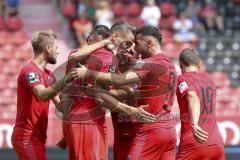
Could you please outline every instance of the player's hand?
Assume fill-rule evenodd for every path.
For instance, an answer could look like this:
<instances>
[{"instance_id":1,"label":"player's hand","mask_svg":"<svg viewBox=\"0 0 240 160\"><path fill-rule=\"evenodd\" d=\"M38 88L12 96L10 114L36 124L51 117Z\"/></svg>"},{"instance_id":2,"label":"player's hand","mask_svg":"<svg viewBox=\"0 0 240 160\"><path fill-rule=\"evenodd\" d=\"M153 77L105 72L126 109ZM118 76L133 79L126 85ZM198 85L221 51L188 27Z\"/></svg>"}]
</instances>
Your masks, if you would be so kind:
<instances>
[{"instance_id":1,"label":"player's hand","mask_svg":"<svg viewBox=\"0 0 240 160\"><path fill-rule=\"evenodd\" d=\"M206 131L202 130L200 126L195 124L193 124L192 127L192 131L197 142L202 143L206 142L208 138L208 133Z\"/></svg>"},{"instance_id":2,"label":"player's hand","mask_svg":"<svg viewBox=\"0 0 240 160\"><path fill-rule=\"evenodd\" d=\"M109 39L104 39L103 41L106 47L107 46L109 45L112 44L112 41Z\"/></svg>"},{"instance_id":3,"label":"player's hand","mask_svg":"<svg viewBox=\"0 0 240 160\"><path fill-rule=\"evenodd\" d=\"M71 76L75 79L84 79L85 76L88 70L87 69L85 66L81 66L81 68L74 68L71 72Z\"/></svg>"},{"instance_id":4,"label":"player's hand","mask_svg":"<svg viewBox=\"0 0 240 160\"><path fill-rule=\"evenodd\" d=\"M104 40L106 49L110 50L111 51L117 48L118 47L114 44L113 44L111 39L106 39Z\"/></svg>"},{"instance_id":5,"label":"player's hand","mask_svg":"<svg viewBox=\"0 0 240 160\"><path fill-rule=\"evenodd\" d=\"M65 84L73 80L74 78L71 74L71 72L70 72L65 76L64 81Z\"/></svg>"},{"instance_id":6,"label":"player's hand","mask_svg":"<svg viewBox=\"0 0 240 160\"><path fill-rule=\"evenodd\" d=\"M138 122L146 122L144 123L154 122L156 118L155 115L152 114L144 110L145 109L150 105L142 105L139 107L134 109L136 109L136 110L134 114L134 115L136 118Z\"/></svg>"}]
</instances>

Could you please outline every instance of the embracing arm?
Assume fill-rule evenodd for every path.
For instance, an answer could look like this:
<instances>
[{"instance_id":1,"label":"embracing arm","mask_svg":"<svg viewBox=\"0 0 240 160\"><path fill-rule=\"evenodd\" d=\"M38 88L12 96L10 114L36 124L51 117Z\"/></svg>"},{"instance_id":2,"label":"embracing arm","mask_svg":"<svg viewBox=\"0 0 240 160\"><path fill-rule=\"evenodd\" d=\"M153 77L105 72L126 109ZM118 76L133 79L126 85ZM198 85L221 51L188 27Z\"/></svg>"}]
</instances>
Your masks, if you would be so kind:
<instances>
[{"instance_id":1,"label":"embracing arm","mask_svg":"<svg viewBox=\"0 0 240 160\"><path fill-rule=\"evenodd\" d=\"M69 56L69 61L72 63L78 63L78 62L83 60L87 58L91 53L100 48L104 47L111 42L108 40L102 40L102 41L94 43L95 44L88 45L81 48L76 52L73 54Z\"/></svg>"},{"instance_id":2,"label":"embracing arm","mask_svg":"<svg viewBox=\"0 0 240 160\"><path fill-rule=\"evenodd\" d=\"M53 98L55 96L61 91L66 84L68 82L72 80L71 74L66 75L64 78L63 78L57 82L55 84L48 87L46 87L42 84L38 85L33 88L33 93L43 101L46 101Z\"/></svg>"},{"instance_id":3,"label":"embracing arm","mask_svg":"<svg viewBox=\"0 0 240 160\"><path fill-rule=\"evenodd\" d=\"M108 73L101 72L90 70L89 71L86 67L82 67L80 68L76 68L71 72L73 77L77 79L77 78L81 78L85 80L91 79L92 80L105 84L112 84L117 87L119 87L135 83L139 82L140 80L139 76L133 71L128 71L122 74Z\"/></svg>"},{"instance_id":4,"label":"embracing arm","mask_svg":"<svg viewBox=\"0 0 240 160\"><path fill-rule=\"evenodd\" d=\"M120 102L110 95L106 93L97 93L95 97L98 102L99 103L104 106L111 110L112 111L119 112L130 116L134 116L138 118L142 119L146 122L153 122L155 119L155 115L152 114L145 111L144 109L148 107L148 105L141 105L140 107L136 108L128 105L121 102Z\"/></svg>"}]
</instances>

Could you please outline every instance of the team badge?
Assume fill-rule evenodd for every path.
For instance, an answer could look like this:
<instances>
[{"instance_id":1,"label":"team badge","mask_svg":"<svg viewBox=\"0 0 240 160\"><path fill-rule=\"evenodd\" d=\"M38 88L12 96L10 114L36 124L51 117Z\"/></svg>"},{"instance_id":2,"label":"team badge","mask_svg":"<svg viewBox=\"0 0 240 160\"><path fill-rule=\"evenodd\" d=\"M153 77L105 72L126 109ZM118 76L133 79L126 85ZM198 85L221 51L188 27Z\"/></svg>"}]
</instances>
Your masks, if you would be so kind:
<instances>
[{"instance_id":1,"label":"team badge","mask_svg":"<svg viewBox=\"0 0 240 160\"><path fill-rule=\"evenodd\" d=\"M188 85L187 85L186 81L184 81L179 85L179 89L182 94L184 91L188 89Z\"/></svg>"},{"instance_id":2,"label":"team badge","mask_svg":"<svg viewBox=\"0 0 240 160\"><path fill-rule=\"evenodd\" d=\"M53 85L54 83L54 78L50 76L49 75L48 80L50 85Z\"/></svg>"},{"instance_id":3,"label":"team badge","mask_svg":"<svg viewBox=\"0 0 240 160\"><path fill-rule=\"evenodd\" d=\"M32 72L27 75L27 79L29 84L33 84L37 82L40 82L40 80L37 73L33 72Z\"/></svg>"},{"instance_id":4,"label":"team badge","mask_svg":"<svg viewBox=\"0 0 240 160\"><path fill-rule=\"evenodd\" d=\"M116 67L112 66L114 65L109 65L108 70L108 72L113 73L117 72L116 71Z\"/></svg>"}]
</instances>

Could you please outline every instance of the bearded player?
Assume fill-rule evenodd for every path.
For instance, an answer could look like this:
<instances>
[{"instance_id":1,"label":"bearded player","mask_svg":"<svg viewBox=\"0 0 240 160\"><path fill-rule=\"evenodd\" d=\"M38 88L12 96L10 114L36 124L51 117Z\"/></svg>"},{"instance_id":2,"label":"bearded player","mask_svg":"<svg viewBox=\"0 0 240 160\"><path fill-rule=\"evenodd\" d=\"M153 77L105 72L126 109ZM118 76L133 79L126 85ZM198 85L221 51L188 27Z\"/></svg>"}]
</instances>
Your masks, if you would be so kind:
<instances>
[{"instance_id":1,"label":"bearded player","mask_svg":"<svg viewBox=\"0 0 240 160\"><path fill-rule=\"evenodd\" d=\"M71 108L64 121L64 135L69 148L69 159L82 159L86 160L99 159L107 159L107 148L105 120L105 110L102 105L95 102L95 97L91 97L87 95L84 89L88 85L95 82L90 80L91 81L75 81L75 86L78 87L77 92L73 93L74 96L73 101ZM112 67L112 62L113 56L116 52L119 45L122 41L130 39L134 39L131 26L129 24L122 22L113 25L111 29L110 36L111 42L117 47L111 48L111 52L105 49L109 42L107 43L104 42L102 48L96 50L86 56L82 56L79 51L70 55L69 59L70 63L74 62L80 63L93 70L98 71L108 72ZM123 106L115 106L119 112L144 115L145 117L150 116L141 110L125 105ZM98 86L102 86L101 82ZM106 107L109 105L105 105Z\"/></svg>"},{"instance_id":2,"label":"bearded player","mask_svg":"<svg viewBox=\"0 0 240 160\"><path fill-rule=\"evenodd\" d=\"M127 71L122 74L113 74L98 72L84 68L79 68L72 71L73 77L83 78L84 80L91 79L95 79L95 80L103 83L112 84L117 87L123 86L136 83L138 84L138 88L139 96L137 96L137 105L145 105L150 104L146 111L156 115L156 122L148 123L143 123L137 119L134 125L136 131L129 155L127 159L135 160L158 159L175 159L176 134L175 129L175 122L172 118L170 113L172 104L173 104L175 92L176 74L175 67L169 59L162 55L162 51L160 45L162 38L160 31L156 28L151 26L145 26L137 30L136 39L136 51L141 54L142 61L138 61L134 66L132 70ZM119 105L120 103L106 95L102 95L102 101L105 101L110 104L115 105Z\"/></svg>"},{"instance_id":3,"label":"bearded player","mask_svg":"<svg viewBox=\"0 0 240 160\"><path fill-rule=\"evenodd\" d=\"M20 71L18 78L17 93L17 113L16 120L11 139L13 147L16 152L19 159L22 160L30 160L34 159L39 160L47 160L45 153L46 150L45 145L47 136L46 136L48 120L49 103L51 99L61 112L63 110L58 105L60 102L58 94L62 89L67 82L71 80L71 77L68 75L61 79L57 83L54 76L50 71L46 69L46 64L55 64L58 53L57 52L58 47L55 33L49 30L50 31L40 31L35 33L31 41L34 53L34 57L31 61L24 65Z\"/></svg>"}]
</instances>

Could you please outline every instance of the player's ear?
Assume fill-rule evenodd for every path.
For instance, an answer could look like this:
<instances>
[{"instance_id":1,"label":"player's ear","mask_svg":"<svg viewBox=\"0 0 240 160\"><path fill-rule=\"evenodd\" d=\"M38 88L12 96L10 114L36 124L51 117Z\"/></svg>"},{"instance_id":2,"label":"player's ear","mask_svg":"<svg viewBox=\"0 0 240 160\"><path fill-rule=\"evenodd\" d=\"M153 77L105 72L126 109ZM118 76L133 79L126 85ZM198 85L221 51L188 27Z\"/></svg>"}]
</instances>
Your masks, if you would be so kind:
<instances>
[{"instance_id":1,"label":"player's ear","mask_svg":"<svg viewBox=\"0 0 240 160\"><path fill-rule=\"evenodd\" d=\"M119 37L119 33L115 32L117 33L113 33L110 38L111 38L112 42L116 43L117 42Z\"/></svg>"},{"instance_id":2,"label":"player's ear","mask_svg":"<svg viewBox=\"0 0 240 160\"><path fill-rule=\"evenodd\" d=\"M197 66L198 68L199 70L200 68L202 63L200 59L199 58Z\"/></svg>"},{"instance_id":3,"label":"player's ear","mask_svg":"<svg viewBox=\"0 0 240 160\"><path fill-rule=\"evenodd\" d=\"M153 46L153 42L150 40L149 39L148 43L147 43L149 48L151 48Z\"/></svg>"},{"instance_id":4,"label":"player's ear","mask_svg":"<svg viewBox=\"0 0 240 160\"><path fill-rule=\"evenodd\" d=\"M90 34L87 38L87 43L90 44L92 42L93 38Z\"/></svg>"},{"instance_id":5,"label":"player's ear","mask_svg":"<svg viewBox=\"0 0 240 160\"><path fill-rule=\"evenodd\" d=\"M51 46L50 45L46 45L45 50L49 53L51 49Z\"/></svg>"}]
</instances>

